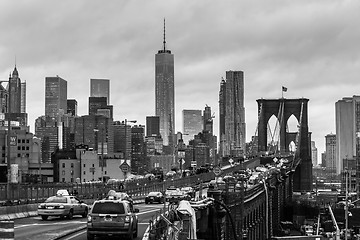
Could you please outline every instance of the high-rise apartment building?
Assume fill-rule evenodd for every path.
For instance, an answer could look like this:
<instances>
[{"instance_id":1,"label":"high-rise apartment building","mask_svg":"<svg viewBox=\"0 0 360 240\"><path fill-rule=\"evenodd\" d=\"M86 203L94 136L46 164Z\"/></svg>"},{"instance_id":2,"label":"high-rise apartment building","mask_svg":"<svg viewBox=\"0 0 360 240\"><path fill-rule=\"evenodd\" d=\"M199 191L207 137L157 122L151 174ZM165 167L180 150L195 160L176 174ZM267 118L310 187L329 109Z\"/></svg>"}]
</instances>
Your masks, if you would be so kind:
<instances>
[{"instance_id":1,"label":"high-rise apartment building","mask_svg":"<svg viewBox=\"0 0 360 240\"><path fill-rule=\"evenodd\" d=\"M123 121L122 122L118 121L113 122L114 140L114 152L117 153L121 153L123 154L123 158L127 160L131 159L131 125L128 124Z\"/></svg>"},{"instance_id":2,"label":"high-rise apartment building","mask_svg":"<svg viewBox=\"0 0 360 240\"><path fill-rule=\"evenodd\" d=\"M345 97L341 100L337 101L335 105L336 123L336 173L339 174L343 171L343 163L344 159L350 159L359 157L360 145L360 96L354 96L352 97Z\"/></svg>"},{"instance_id":3,"label":"high-rise apartment building","mask_svg":"<svg viewBox=\"0 0 360 240\"><path fill-rule=\"evenodd\" d=\"M336 135L331 133L325 136L325 166L327 170L330 174L335 175L337 167L336 156L336 145L337 140Z\"/></svg>"},{"instance_id":4,"label":"high-rise apartment building","mask_svg":"<svg viewBox=\"0 0 360 240\"><path fill-rule=\"evenodd\" d=\"M110 102L110 80L108 79L90 79L90 97L106 97L107 101L106 104L108 105Z\"/></svg>"},{"instance_id":5,"label":"high-rise apartment building","mask_svg":"<svg viewBox=\"0 0 360 240\"><path fill-rule=\"evenodd\" d=\"M136 125L131 128L131 169L133 173L140 174L144 174L145 172L149 170L148 167L148 163L146 160L145 144L144 140L145 134L145 126L141 125Z\"/></svg>"},{"instance_id":6,"label":"high-rise apartment building","mask_svg":"<svg viewBox=\"0 0 360 240\"><path fill-rule=\"evenodd\" d=\"M219 128L220 142L220 156L239 156L245 153L246 141L245 109L244 104L244 75L242 71L226 71L226 80L222 80L220 85L219 100L219 118L220 124Z\"/></svg>"},{"instance_id":7,"label":"high-rise apartment building","mask_svg":"<svg viewBox=\"0 0 360 240\"><path fill-rule=\"evenodd\" d=\"M182 139L183 137L183 142L187 145L191 139L194 139L194 136L202 132L203 128L203 119L201 110L183 110L183 134Z\"/></svg>"},{"instance_id":8,"label":"high-rise apartment building","mask_svg":"<svg viewBox=\"0 0 360 240\"><path fill-rule=\"evenodd\" d=\"M312 163L313 167L317 166L318 164L318 151L316 145L315 146L315 141L311 141L311 151Z\"/></svg>"},{"instance_id":9,"label":"high-rise apartment building","mask_svg":"<svg viewBox=\"0 0 360 240\"><path fill-rule=\"evenodd\" d=\"M211 112L211 107L210 107L206 105L206 106L203 112L203 130L208 132L212 134L213 134L213 119L214 117Z\"/></svg>"},{"instance_id":10,"label":"high-rise apartment building","mask_svg":"<svg viewBox=\"0 0 360 240\"><path fill-rule=\"evenodd\" d=\"M172 147L174 143L175 125L175 115L174 92L174 56L171 51L166 48L165 31L165 19L164 21L164 32L163 49L159 50L155 57L155 111L156 111L155 115L160 117L160 133L163 140L163 145Z\"/></svg>"},{"instance_id":11,"label":"high-rise apartment building","mask_svg":"<svg viewBox=\"0 0 360 240\"><path fill-rule=\"evenodd\" d=\"M77 116L77 100L73 99L68 99L67 102L67 114L70 114L72 116Z\"/></svg>"},{"instance_id":12,"label":"high-rise apartment building","mask_svg":"<svg viewBox=\"0 0 360 240\"><path fill-rule=\"evenodd\" d=\"M67 81L63 79L58 76L54 77L46 77L45 82L45 116L48 116L52 118L58 118L60 113L63 112L63 113L67 112Z\"/></svg>"},{"instance_id":13,"label":"high-rise apartment building","mask_svg":"<svg viewBox=\"0 0 360 240\"><path fill-rule=\"evenodd\" d=\"M98 110L99 109L103 109L107 107L107 98L105 97L89 97L89 115L96 115Z\"/></svg>"},{"instance_id":14,"label":"high-rise apartment building","mask_svg":"<svg viewBox=\"0 0 360 240\"><path fill-rule=\"evenodd\" d=\"M159 136L160 138L160 117L158 116L147 116L146 119L146 136Z\"/></svg>"},{"instance_id":15,"label":"high-rise apartment building","mask_svg":"<svg viewBox=\"0 0 360 240\"><path fill-rule=\"evenodd\" d=\"M110 154L114 153L114 140L113 119L100 115L85 115L75 119L75 142L77 145L82 144L86 145L90 148L92 148L98 152L98 154Z\"/></svg>"}]
</instances>

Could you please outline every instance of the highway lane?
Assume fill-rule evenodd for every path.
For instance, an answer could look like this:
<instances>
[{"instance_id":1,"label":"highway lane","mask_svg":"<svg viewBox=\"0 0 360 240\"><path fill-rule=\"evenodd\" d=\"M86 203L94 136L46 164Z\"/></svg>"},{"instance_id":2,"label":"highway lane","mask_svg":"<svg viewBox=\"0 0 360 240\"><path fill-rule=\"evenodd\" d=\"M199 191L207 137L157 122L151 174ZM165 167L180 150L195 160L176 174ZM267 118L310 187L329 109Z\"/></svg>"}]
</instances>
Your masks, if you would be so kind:
<instances>
[{"instance_id":1,"label":"highway lane","mask_svg":"<svg viewBox=\"0 0 360 240\"><path fill-rule=\"evenodd\" d=\"M62 235L66 233L70 233L78 229L80 232L75 233L61 239L82 240L86 240L86 223L87 219L75 216L72 220L62 219L53 217L49 217L48 221L44 221L38 216L34 217L19 219L15 219L15 239L28 240L37 240L39 239L43 240L56 239ZM164 204L155 204L147 205L143 204L139 204L134 206L140 210L138 214L139 223L138 227L139 227L138 233L139 237L135 239L141 239L147 227L148 227L149 221L155 214L158 210L164 208ZM81 232L80 229L84 229Z\"/></svg>"}]
</instances>

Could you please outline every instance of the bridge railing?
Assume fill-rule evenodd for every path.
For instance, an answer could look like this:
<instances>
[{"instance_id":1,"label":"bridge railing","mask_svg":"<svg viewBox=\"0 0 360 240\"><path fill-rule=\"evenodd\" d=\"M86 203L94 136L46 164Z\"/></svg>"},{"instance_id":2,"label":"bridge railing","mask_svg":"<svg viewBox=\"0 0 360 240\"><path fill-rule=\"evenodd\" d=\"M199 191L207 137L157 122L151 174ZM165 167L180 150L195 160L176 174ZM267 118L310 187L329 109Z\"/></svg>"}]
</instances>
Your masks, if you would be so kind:
<instances>
[{"instance_id":1,"label":"bridge railing","mask_svg":"<svg viewBox=\"0 0 360 240\"><path fill-rule=\"evenodd\" d=\"M170 180L170 179L160 182L157 180L147 180L127 182L124 184L113 184L109 185L102 183L55 183L33 184L10 184L11 189L10 196L7 196L7 184L0 184L0 205L10 205L24 203L36 203L44 201L48 197L56 195L56 192L61 189L67 189L69 193L77 195L80 199L97 199L105 197L109 190L113 189L117 191L125 191L134 198L141 197L145 197L150 191L164 191L171 186L179 187L188 186L193 186L202 182L207 182L215 178L214 173L209 172L196 175L189 176L182 178Z\"/></svg>"}]
</instances>

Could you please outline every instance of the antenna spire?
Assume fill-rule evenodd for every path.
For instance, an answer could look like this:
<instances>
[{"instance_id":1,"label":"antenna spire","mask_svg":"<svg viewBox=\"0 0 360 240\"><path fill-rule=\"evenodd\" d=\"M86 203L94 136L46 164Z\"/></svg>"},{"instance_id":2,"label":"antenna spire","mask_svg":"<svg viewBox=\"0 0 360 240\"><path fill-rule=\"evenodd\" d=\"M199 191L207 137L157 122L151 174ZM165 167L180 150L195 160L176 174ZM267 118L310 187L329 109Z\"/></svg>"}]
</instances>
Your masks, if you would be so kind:
<instances>
[{"instance_id":1,"label":"antenna spire","mask_svg":"<svg viewBox=\"0 0 360 240\"><path fill-rule=\"evenodd\" d=\"M166 47L166 39L165 35L166 37L165 32L165 17L164 20L164 38L163 43L164 51L165 53Z\"/></svg>"}]
</instances>

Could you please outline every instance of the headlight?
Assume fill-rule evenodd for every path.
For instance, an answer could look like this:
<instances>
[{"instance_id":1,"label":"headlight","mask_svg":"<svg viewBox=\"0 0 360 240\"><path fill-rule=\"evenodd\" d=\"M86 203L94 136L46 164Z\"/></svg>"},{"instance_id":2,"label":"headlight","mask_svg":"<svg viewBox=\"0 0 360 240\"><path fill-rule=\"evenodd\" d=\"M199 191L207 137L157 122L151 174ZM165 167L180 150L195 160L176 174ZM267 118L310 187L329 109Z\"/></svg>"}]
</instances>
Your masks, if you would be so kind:
<instances>
[{"instance_id":1,"label":"headlight","mask_svg":"<svg viewBox=\"0 0 360 240\"><path fill-rule=\"evenodd\" d=\"M44 205L40 205L39 204L38 209L42 209L46 207Z\"/></svg>"},{"instance_id":2,"label":"headlight","mask_svg":"<svg viewBox=\"0 0 360 240\"><path fill-rule=\"evenodd\" d=\"M92 217L89 215L88 214L87 221L90 222L92 221Z\"/></svg>"},{"instance_id":3,"label":"headlight","mask_svg":"<svg viewBox=\"0 0 360 240\"><path fill-rule=\"evenodd\" d=\"M64 205L60 205L59 208L60 209L64 209L66 207Z\"/></svg>"},{"instance_id":4,"label":"headlight","mask_svg":"<svg viewBox=\"0 0 360 240\"><path fill-rule=\"evenodd\" d=\"M130 222L130 216L126 216L125 218L125 222Z\"/></svg>"}]
</instances>

